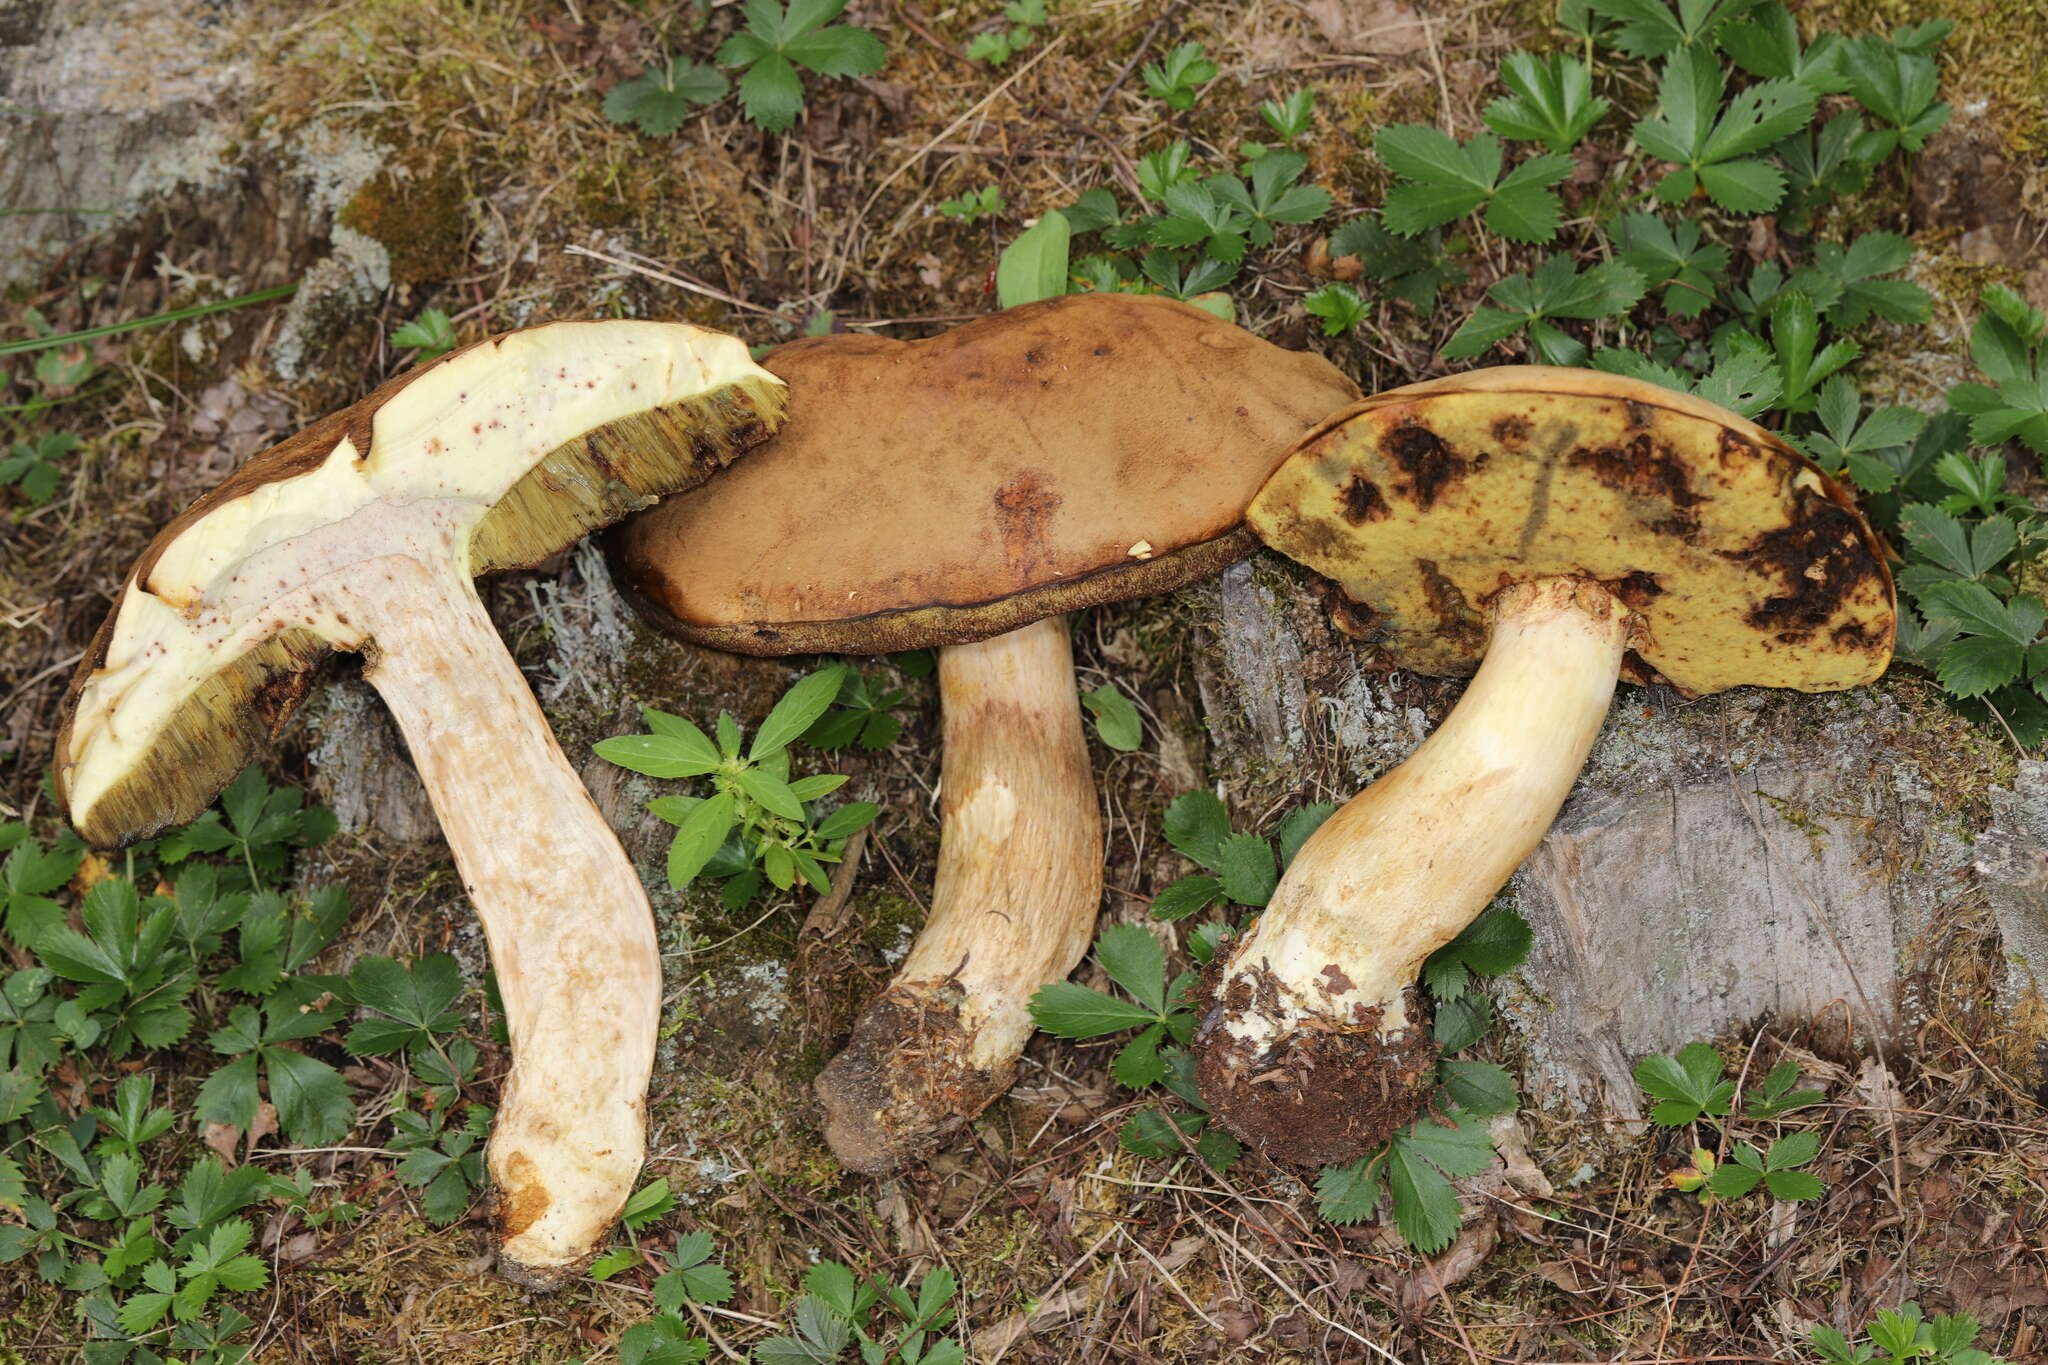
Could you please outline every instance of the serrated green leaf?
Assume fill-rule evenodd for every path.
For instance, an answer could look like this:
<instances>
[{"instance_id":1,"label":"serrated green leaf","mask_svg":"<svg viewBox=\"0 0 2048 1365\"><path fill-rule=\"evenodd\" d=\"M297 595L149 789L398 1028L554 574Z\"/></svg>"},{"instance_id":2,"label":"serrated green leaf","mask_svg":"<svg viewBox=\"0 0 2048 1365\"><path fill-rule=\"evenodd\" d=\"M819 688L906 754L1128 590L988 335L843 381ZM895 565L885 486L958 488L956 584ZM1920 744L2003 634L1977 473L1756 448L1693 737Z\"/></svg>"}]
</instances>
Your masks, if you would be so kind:
<instances>
[{"instance_id":1,"label":"serrated green leaf","mask_svg":"<svg viewBox=\"0 0 2048 1365\"><path fill-rule=\"evenodd\" d=\"M1029 1008L1034 1022L1043 1030L1063 1038L1088 1039L1134 1027L1144 1027L1156 1021L1157 1015L1144 1007L1071 982L1055 982L1042 987L1032 997Z\"/></svg>"},{"instance_id":2,"label":"serrated green leaf","mask_svg":"<svg viewBox=\"0 0 2048 1365\"><path fill-rule=\"evenodd\" d=\"M1375 1153L1343 1167L1325 1167L1316 1184L1319 1214L1327 1221L1339 1224L1359 1223L1371 1218L1380 1206L1385 1186L1385 1159Z\"/></svg>"},{"instance_id":3,"label":"serrated green leaf","mask_svg":"<svg viewBox=\"0 0 2048 1365\"><path fill-rule=\"evenodd\" d=\"M1197 789L1176 798L1165 810L1162 830L1169 844L1189 859L1212 871L1216 869L1224 842L1231 837L1228 813L1221 800L1212 791Z\"/></svg>"},{"instance_id":4,"label":"serrated green leaf","mask_svg":"<svg viewBox=\"0 0 2048 1365\"><path fill-rule=\"evenodd\" d=\"M1488 1118L1515 1111L1519 1098L1514 1079L1505 1069L1495 1064L1475 1061L1448 1060L1439 1063L1439 1080L1450 1103L1456 1108L1480 1118Z\"/></svg>"},{"instance_id":5,"label":"serrated green leaf","mask_svg":"<svg viewBox=\"0 0 2048 1365\"><path fill-rule=\"evenodd\" d=\"M1173 881L1155 895L1151 903L1151 912L1154 918L1166 921L1177 921L1215 904L1223 895L1223 884L1220 879L1206 876L1190 876Z\"/></svg>"},{"instance_id":6,"label":"serrated green leaf","mask_svg":"<svg viewBox=\"0 0 2048 1365\"><path fill-rule=\"evenodd\" d=\"M1140 925L1120 924L1105 930L1097 941L1095 954L1099 963L1114 982L1137 1000L1151 1008L1155 1017L1167 1013L1164 950L1158 938Z\"/></svg>"}]
</instances>

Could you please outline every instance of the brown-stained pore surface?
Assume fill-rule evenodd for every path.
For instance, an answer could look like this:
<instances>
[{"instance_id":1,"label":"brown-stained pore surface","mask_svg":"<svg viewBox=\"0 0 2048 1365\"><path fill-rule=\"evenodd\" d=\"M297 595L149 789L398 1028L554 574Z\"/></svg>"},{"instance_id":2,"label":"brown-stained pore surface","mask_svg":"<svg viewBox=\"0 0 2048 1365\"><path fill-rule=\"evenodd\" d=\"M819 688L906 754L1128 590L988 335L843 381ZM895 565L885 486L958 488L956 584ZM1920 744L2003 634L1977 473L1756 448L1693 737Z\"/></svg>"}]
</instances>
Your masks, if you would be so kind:
<instances>
[{"instance_id":1,"label":"brown-stained pore surface","mask_svg":"<svg viewBox=\"0 0 2048 1365\"><path fill-rule=\"evenodd\" d=\"M1484 601L1510 583L1560 575L1598 581L1635 609L1645 625L1632 680L1662 678L1692 696L1749 684L1818 691L1858 686L1878 678L1889 661L1895 629L1895 600L1881 545L1843 490L1767 430L1692 396L1597 372L1536 367L1502 367L1377 394L1331 420L1284 463L1255 499L1247 521L1266 543L1322 574L1369 613L1338 613L1340 627L1368 620L1368 633L1405 666L1430 675L1469 675L1486 648Z\"/></svg>"},{"instance_id":2,"label":"brown-stained pore surface","mask_svg":"<svg viewBox=\"0 0 2048 1365\"><path fill-rule=\"evenodd\" d=\"M780 421L787 391L752 380L606 423L551 450L491 507L472 535L470 573L530 567L663 494L700 483L770 433ZM195 818L263 745L281 733L334 649L311 632L281 621L277 633L234 658L221 658L218 672L193 693L129 773L79 824L80 833L97 846L128 844ZM359 401L252 457L188 507L152 539L125 580L69 682L60 713L53 778L59 803L67 808L74 718L84 685L103 665L128 585L148 580L164 551L213 510L257 490L314 471L346 439L363 459L373 450L375 414L393 397L428 373L498 342L502 333L394 377Z\"/></svg>"},{"instance_id":3,"label":"brown-stained pore surface","mask_svg":"<svg viewBox=\"0 0 2048 1365\"><path fill-rule=\"evenodd\" d=\"M1058 612L1170 590L1247 556L1257 543L1240 525L1250 498L1298 437L1356 398L1357 388L1321 357L1282 350L1195 307L1159 297L1085 293L1012 309L918 342L844 335L799 341L772 353L763 363L790 384L791 418L782 431L724 479L628 520L611 539L621 580L662 628L696 641L743 653L878 652L983 639Z\"/></svg>"}]
</instances>

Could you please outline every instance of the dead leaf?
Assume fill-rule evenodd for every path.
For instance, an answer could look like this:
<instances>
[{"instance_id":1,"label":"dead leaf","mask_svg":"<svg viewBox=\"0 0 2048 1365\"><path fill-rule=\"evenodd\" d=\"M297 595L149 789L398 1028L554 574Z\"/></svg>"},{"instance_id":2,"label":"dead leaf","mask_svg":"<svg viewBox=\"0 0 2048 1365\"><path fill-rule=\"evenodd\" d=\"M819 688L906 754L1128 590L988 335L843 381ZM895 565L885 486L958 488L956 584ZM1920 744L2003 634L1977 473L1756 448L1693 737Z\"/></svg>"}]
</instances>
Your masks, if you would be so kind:
<instances>
[{"instance_id":1,"label":"dead leaf","mask_svg":"<svg viewBox=\"0 0 2048 1365\"><path fill-rule=\"evenodd\" d=\"M1887 1068L1875 1057L1866 1058L1855 1082L1855 1094L1872 1110L1872 1119L1882 1128L1890 1126L1899 1117L1894 1111L1905 1109L1906 1102L1898 1083Z\"/></svg>"},{"instance_id":2,"label":"dead leaf","mask_svg":"<svg viewBox=\"0 0 2048 1365\"><path fill-rule=\"evenodd\" d=\"M1517 1191L1530 1197L1547 1199L1554 1196L1554 1188L1529 1153L1526 1136L1512 1113L1496 1119L1489 1125L1490 1136L1503 1166L1507 1183Z\"/></svg>"},{"instance_id":3,"label":"dead leaf","mask_svg":"<svg viewBox=\"0 0 2048 1365\"><path fill-rule=\"evenodd\" d=\"M1349 1258L1336 1261L1332 1274L1332 1286L1341 1296L1361 1292L1371 1287L1375 1282L1372 1272L1365 1262Z\"/></svg>"},{"instance_id":4,"label":"dead leaf","mask_svg":"<svg viewBox=\"0 0 2048 1365\"><path fill-rule=\"evenodd\" d=\"M974 1338L975 1359L994 1362L1026 1336L1051 1327L1088 1307L1092 1301L1091 1290L1077 1286L1042 1300L1032 1311L1013 1314L996 1324L977 1333Z\"/></svg>"},{"instance_id":5,"label":"dead leaf","mask_svg":"<svg viewBox=\"0 0 2048 1365\"><path fill-rule=\"evenodd\" d=\"M237 1165L237 1150L240 1144L241 1130L230 1124L208 1121L203 1124L202 1135L204 1144L218 1155L226 1165Z\"/></svg>"},{"instance_id":6,"label":"dead leaf","mask_svg":"<svg viewBox=\"0 0 2048 1365\"><path fill-rule=\"evenodd\" d=\"M1175 1240L1170 1244L1166 1251L1153 1259L1157 1262L1156 1268L1167 1273L1177 1272L1194 1260L1208 1243L1201 1236L1190 1236Z\"/></svg>"},{"instance_id":7,"label":"dead leaf","mask_svg":"<svg viewBox=\"0 0 2048 1365\"><path fill-rule=\"evenodd\" d=\"M277 1112L273 1104L268 1101L261 1101L246 1140L246 1159L252 1159L258 1142L278 1132Z\"/></svg>"},{"instance_id":8,"label":"dead leaf","mask_svg":"<svg viewBox=\"0 0 2048 1365\"><path fill-rule=\"evenodd\" d=\"M1213 1316L1231 1345L1242 1345L1260 1328L1261 1320L1256 1311L1248 1306L1235 1301L1230 1301L1214 1310Z\"/></svg>"},{"instance_id":9,"label":"dead leaf","mask_svg":"<svg viewBox=\"0 0 2048 1365\"><path fill-rule=\"evenodd\" d=\"M82 858L68 888L75 894L82 896L86 894L96 885L113 875L109 860L95 852L87 852Z\"/></svg>"},{"instance_id":10,"label":"dead leaf","mask_svg":"<svg viewBox=\"0 0 2048 1365\"><path fill-rule=\"evenodd\" d=\"M1329 45L1338 51L1387 56L1413 54L1429 47L1429 29L1422 15L1413 7L1398 0L1309 0L1301 7Z\"/></svg>"},{"instance_id":11,"label":"dead leaf","mask_svg":"<svg viewBox=\"0 0 2048 1365\"><path fill-rule=\"evenodd\" d=\"M2048 1307L2048 1284L2026 1265L2018 1264L2002 1269L1979 1263L1959 1262L1946 1278L1948 1287L1959 1308L1994 1326L2011 1313L2024 1309Z\"/></svg>"},{"instance_id":12,"label":"dead leaf","mask_svg":"<svg viewBox=\"0 0 2048 1365\"><path fill-rule=\"evenodd\" d=\"M1450 1249L1434 1259L1424 1263L1421 1269L1403 1281L1400 1288L1400 1302L1404 1313L1412 1317L1444 1291L1460 1282L1482 1263L1498 1242L1498 1220L1486 1216L1468 1224Z\"/></svg>"}]
</instances>

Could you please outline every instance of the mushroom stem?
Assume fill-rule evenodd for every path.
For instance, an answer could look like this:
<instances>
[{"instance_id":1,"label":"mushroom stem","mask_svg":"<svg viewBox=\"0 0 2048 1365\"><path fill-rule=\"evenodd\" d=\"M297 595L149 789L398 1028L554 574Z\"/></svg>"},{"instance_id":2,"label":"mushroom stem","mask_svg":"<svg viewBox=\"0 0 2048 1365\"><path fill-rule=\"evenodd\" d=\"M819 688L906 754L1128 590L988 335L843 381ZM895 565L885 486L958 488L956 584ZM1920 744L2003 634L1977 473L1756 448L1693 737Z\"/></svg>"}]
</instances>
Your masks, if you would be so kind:
<instances>
[{"instance_id":1,"label":"mushroom stem","mask_svg":"<svg viewBox=\"0 0 2048 1365\"><path fill-rule=\"evenodd\" d=\"M1632 613L1606 589L1580 579L1552 578L1508 587L1494 599L1491 642L1478 672L1450 716L1412 755L1334 814L1302 847L1256 925L1233 947L1197 1039L1199 1088L1227 1126L1277 1159L1305 1165L1338 1164L1364 1154L1410 1120L1433 1085L1435 1056L1425 1020L1413 1015L1407 995L1425 959L1471 923L1544 835L1575 781L1605 718L1631 631Z\"/></svg>"},{"instance_id":2,"label":"mushroom stem","mask_svg":"<svg viewBox=\"0 0 2048 1365\"><path fill-rule=\"evenodd\" d=\"M649 902L631 863L557 743L525 679L505 648L467 575L402 554L381 557L322 594L365 639L366 676L385 700L402 731L486 935L506 1014L513 1060L489 1141L488 1166L497 1191L502 1270L510 1278L534 1288L554 1288L573 1274L614 1222L642 1165L646 1097L660 1012L660 962Z\"/></svg>"},{"instance_id":3,"label":"mushroom stem","mask_svg":"<svg viewBox=\"0 0 2048 1365\"><path fill-rule=\"evenodd\" d=\"M1034 1026L1027 1005L1037 988L1069 975L1089 947L1102 887L1101 827L1064 617L1052 617L987 641L942 648L938 668L944 721L939 861L929 919L891 985L860 1017L848 1046L816 1080L828 1142L847 1169L886 1171L921 1153L1005 1092Z\"/></svg>"}]
</instances>

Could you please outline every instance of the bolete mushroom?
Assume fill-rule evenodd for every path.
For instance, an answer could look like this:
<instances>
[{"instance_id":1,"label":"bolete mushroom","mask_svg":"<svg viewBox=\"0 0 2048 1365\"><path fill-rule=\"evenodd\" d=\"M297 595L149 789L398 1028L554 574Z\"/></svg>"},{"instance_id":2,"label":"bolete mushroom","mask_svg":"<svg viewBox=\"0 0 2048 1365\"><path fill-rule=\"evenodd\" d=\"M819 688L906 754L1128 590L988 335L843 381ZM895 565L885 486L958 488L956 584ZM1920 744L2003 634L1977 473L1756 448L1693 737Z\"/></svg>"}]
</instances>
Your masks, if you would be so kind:
<instances>
[{"instance_id":1,"label":"bolete mushroom","mask_svg":"<svg viewBox=\"0 0 2048 1365\"><path fill-rule=\"evenodd\" d=\"M277 735L332 650L354 650L399 723L487 937L507 1015L514 1060L488 1147L507 1274L530 1285L559 1283L592 1249L631 1192L643 1156L645 1095L658 1026L661 972L649 905L636 872L570 766L475 592L474 574L535 564L659 495L697 484L779 425L785 392L736 339L682 323L564 322L501 335L409 372L249 461L157 535L136 566L72 682L58 744L56 785L75 827L95 845L124 844L196 816L260 745Z\"/></svg>"},{"instance_id":2,"label":"bolete mushroom","mask_svg":"<svg viewBox=\"0 0 2048 1365\"><path fill-rule=\"evenodd\" d=\"M1429 675L1477 674L1451 714L1414 754L1339 810L1299 851L1261 917L1228 954L1197 1037L1199 1088L1226 1125L1273 1157L1302 1165L1340 1164L1366 1152L1412 1118L1435 1078L1435 1053L1411 992L1422 961L1476 917L1548 829L1597 738L1618 678L1667 682L1688 697L1751 684L1815 692L1861 686L1885 671L1895 630L1895 600L1880 545L1844 490L1766 429L1697 398L1587 370L1506 366L1373 395L1304 441L1257 494L1247 519L1266 543L1331 579L1350 603L1338 624L1381 645L1396 664Z\"/></svg>"},{"instance_id":3,"label":"bolete mushroom","mask_svg":"<svg viewBox=\"0 0 2048 1365\"><path fill-rule=\"evenodd\" d=\"M1101 894L1101 827L1062 612L1171 590L1246 557L1257 543L1241 522L1249 498L1295 440L1358 392L1327 361L1277 348L1198 309L1165 298L1085 294L1019 307L918 342L846 335L794 342L765 360L791 387L796 414L782 433L724 480L629 520L613 538L618 577L661 628L689 640L747 654L874 653L937 646L944 721L940 852L928 921L892 983L858 1020L850 1043L817 1080L829 1143L850 1169L884 1171L921 1153L1005 1091L1033 1027L1027 1004L1036 988L1067 976L1087 950Z\"/></svg>"}]
</instances>

